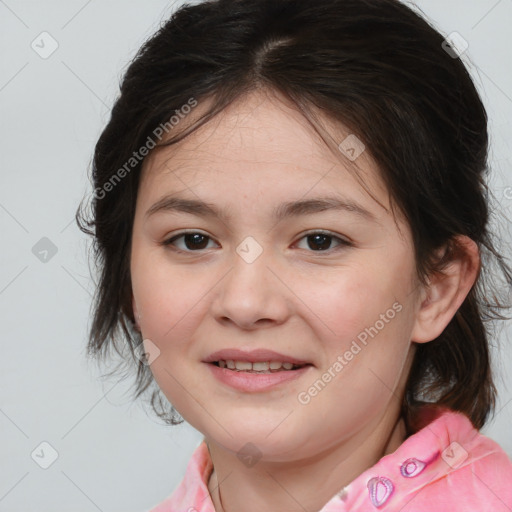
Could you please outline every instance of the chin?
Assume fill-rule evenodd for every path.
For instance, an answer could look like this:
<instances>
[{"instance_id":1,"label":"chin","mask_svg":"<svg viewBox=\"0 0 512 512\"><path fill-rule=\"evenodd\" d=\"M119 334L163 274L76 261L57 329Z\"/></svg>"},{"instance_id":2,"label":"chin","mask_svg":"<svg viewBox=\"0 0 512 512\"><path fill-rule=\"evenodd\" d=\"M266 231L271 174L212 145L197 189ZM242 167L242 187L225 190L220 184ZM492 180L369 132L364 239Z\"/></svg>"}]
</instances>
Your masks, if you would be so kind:
<instances>
[{"instance_id":1,"label":"chin","mask_svg":"<svg viewBox=\"0 0 512 512\"><path fill-rule=\"evenodd\" d=\"M217 432L220 436L215 435L207 437L233 453L242 460L246 455L255 458L261 458L267 461L284 461L297 455L298 447L302 446L302 439L297 439L293 440L299 427L290 430L282 425L275 428L275 425L279 425L279 421L272 426L265 424L256 425L245 423L235 425L231 424L225 424L226 431Z\"/></svg>"}]
</instances>

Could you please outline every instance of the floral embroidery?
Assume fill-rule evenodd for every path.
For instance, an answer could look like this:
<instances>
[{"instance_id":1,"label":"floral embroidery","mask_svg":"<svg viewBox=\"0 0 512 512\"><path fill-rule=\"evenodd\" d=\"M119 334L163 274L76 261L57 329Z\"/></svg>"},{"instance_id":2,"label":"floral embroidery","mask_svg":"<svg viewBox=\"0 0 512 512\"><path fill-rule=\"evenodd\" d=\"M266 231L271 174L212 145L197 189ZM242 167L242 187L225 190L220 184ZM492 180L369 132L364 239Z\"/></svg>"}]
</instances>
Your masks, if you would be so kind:
<instances>
[{"instance_id":1,"label":"floral embroidery","mask_svg":"<svg viewBox=\"0 0 512 512\"><path fill-rule=\"evenodd\" d=\"M374 477L368 481L367 485L369 492L370 499L373 505L378 508L384 504L389 498L393 492L394 488L393 484L388 478L382 477Z\"/></svg>"},{"instance_id":2,"label":"floral embroidery","mask_svg":"<svg viewBox=\"0 0 512 512\"><path fill-rule=\"evenodd\" d=\"M426 463L415 458L410 458L405 460L402 465L400 469L401 474L403 477L410 478L414 477L421 473L426 467Z\"/></svg>"}]
</instances>

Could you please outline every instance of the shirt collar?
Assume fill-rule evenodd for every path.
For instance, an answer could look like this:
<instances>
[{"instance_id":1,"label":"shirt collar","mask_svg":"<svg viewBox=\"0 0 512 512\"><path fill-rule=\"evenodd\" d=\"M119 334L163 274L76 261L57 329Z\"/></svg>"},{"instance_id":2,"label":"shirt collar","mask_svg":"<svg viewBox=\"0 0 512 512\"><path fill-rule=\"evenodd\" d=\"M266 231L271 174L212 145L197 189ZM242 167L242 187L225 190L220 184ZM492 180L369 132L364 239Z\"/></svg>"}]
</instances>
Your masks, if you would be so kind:
<instances>
[{"instance_id":1,"label":"shirt collar","mask_svg":"<svg viewBox=\"0 0 512 512\"><path fill-rule=\"evenodd\" d=\"M379 508L388 503L392 504L393 496L399 493L402 499L408 494L412 494L435 480L443 477L452 470L471 463L478 454L478 450L472 450L476 445L479 434L465 415L445 408L425 406L419 410L415 423L420 429L411 435L392 453L384 456L373 466L362 473L348 485L333 496L319 512L340 512L353 510L372 505ZM204 437L195 450L187 466L185 476L177 490L172 503L180 509L201 512L216 512L208 488L208 482L213 466Z\"/></svg>"}]
</instances>

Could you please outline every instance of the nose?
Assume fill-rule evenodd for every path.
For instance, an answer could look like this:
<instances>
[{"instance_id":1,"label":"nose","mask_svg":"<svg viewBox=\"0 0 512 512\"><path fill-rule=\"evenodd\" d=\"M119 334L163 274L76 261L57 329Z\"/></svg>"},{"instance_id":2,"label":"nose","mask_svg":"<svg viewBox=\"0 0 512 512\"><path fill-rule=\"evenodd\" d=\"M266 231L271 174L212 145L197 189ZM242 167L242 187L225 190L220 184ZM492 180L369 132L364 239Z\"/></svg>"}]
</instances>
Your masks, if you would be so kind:
<instances>
[{"instance_id":1,"label":"nose","mask_svg":"<svg viewBox=\"0 0 512 512\"><path fill-rule=\"evenodd\" d=\"M290 290L286 284L286 272L270 257L269 252L265 250L253 261L246 258L242 252L234 254L232 268L215 288L216 292L211 304L211 312L215 319L224 324L232 323L245 330L252 330L263 327L269 327L282 324L289 317L292 303Z\"/></svg>"}]
</instances>

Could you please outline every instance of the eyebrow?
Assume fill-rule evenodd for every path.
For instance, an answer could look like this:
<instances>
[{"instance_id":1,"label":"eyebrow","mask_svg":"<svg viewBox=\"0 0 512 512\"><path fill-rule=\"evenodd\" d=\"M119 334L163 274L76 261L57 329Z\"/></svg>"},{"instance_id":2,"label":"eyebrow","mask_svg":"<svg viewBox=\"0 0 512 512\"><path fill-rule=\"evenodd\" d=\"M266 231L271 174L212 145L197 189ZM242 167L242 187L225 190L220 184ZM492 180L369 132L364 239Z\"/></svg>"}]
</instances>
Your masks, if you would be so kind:
<instances>
[{"instance_id":1,"label":"eyebrow","mask_svg":"<svg viewBox=\"0 0 512 512\"><path fill-rule=\"evenodd\" d=\"M286 202L279 205L273 210L273 216L275 220L280 221L286 218L317 213L330 210L345 211L356 215L370 221L378 223L377 217L357 203L353 201L336 197L320 197L316 198ZM186 213L206 218L211 217L225 219L227 220L231 218L227 210L219 209L213 204L193 199L182 198L175 195L169 195L161 198L148 209L145 214L145 220L157 213L166 212L179 212Z\"/></svg>"}]
</instances>

